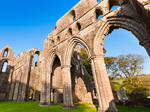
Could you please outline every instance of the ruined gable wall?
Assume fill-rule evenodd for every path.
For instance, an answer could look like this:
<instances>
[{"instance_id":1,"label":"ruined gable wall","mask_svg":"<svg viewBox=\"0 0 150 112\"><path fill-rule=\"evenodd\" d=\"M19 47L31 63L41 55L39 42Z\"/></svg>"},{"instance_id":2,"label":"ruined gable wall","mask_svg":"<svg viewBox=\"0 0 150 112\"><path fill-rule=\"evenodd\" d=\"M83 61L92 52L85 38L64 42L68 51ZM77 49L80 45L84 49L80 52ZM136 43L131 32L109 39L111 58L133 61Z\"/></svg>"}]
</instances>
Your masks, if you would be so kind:
<instances>
[{"instance_id":1,"label":"ruined gable wall","mask_svg":"<svg viewBox=\"0 0 150 112\"><path fill-rule=\"evenodd\" d=\"M71 73L72 82L73 96L74 102L78 101L79 100L85 103L93 103L93 89L92 82L88 73L84 65L83 65L81 56L80 51L81 51L79 46L75 46L77 47L74 50L73 57L71 59L71 66L72 64Z\"/></svg>"},{"instance_id":2,"label":"ruined gable wall","mask_svg":"<svg viewBox=\"0 0 150 112\"><path fill-rule=\"evenodd\" d=\"M0 100L5 100L7 97L9 90L9 84L10 86L9 78L11 74L11 70L13 69L12 62L15 57L16 57L10 46L9 45L5 47L1 50L0 51ZM7 63L7 65L6 72L2 72L3 66L6 61ZM7 51L7 55L8 56L4 57L4 53L6 49Z\"/></svg>"},{"instance_id":3,"label":"ruined gable wall","mask_svg":"<svg viewBox=\"0 0 150 112\"><path fill-rule=\"evenodd\" d=\"M11 82L10 92L9 95L8 100L11 100L21 102L25 100L26 96L26 91L28 83L28 81L30 70L31 56L26 53L27 52L23 52L19 54L13 61L13 69L14 67L13 72L10 80ZM19 85L16 84L19 82ZM18 78L19 77L21 78Z\"/></svg>"}]
</instances>

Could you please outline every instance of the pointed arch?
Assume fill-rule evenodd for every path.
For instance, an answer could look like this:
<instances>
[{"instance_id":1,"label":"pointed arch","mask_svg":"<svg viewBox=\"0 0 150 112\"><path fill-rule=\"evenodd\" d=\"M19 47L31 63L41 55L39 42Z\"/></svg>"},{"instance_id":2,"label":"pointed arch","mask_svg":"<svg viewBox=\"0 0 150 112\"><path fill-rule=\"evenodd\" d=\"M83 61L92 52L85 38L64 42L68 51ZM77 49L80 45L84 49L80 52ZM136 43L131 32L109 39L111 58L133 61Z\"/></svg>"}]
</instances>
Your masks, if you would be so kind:
<instances>
[{"instance_id":1,"label":"pointed arch","mask_svg":"<svg viewBox=\"0 0 150 112\"><path fill-rule=\"evenodd\" d=\"M91 56L91 52L89 47L85 41L78 37L72 37L69 42L65 51L64 58L64 63L62 64L66 65L70 65L71 61L71 57L73 50L77 44L79 44L83 46L88 54L88 58L92 57Z\"/></svg>"},{"instance_id":2,"label":"pointed arch","mask_svg":"<svg viewBox=\"0 0 150 112\"><path fill-rule=\"evenodd\" d=\"M50 71L52 71L52 66L57 55L59 59L62 66L61 56L59 52L57 50L53 49L49 52L49 53L48 57L46 61L46 66L49 68L46 68Z\"/></svg>"},{"instance_id":3,"label":"pointed arch","mask_svg":"<svg viewBox=\"0 0 150 112\"><path fill-rule=\"evenodd\" d=\"M107 19L100 27L94 39L93 47L94 49L93 51L95 55L99 55L101 54L102 56L103 52L103 45L105 38L105 36L112 32L115 29L122 28L132 32L136 37L139 41L140 42L141 42L148 38L148 34L142 25L143 24L141 24L134 20L128 18L120 17L109 17L111 18L107 18Z\"/></svg>"}]
</instances>

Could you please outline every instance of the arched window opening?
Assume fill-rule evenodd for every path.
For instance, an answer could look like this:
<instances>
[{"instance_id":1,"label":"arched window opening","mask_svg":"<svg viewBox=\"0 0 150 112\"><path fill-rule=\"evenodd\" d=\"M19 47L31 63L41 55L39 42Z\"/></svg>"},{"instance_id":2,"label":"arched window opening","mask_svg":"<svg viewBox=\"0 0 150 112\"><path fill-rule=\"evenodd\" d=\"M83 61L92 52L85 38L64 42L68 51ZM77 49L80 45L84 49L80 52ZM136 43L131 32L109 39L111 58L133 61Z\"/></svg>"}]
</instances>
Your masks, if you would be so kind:
<instances>
[{"instance_id":1,"label":"arched window opening","mask_svg":"<svg viewBox=\"0 0 150 112\"><path fill-rule=\"evenodd\" d=\"M138 92L144 96L142 97L146 97L150 95L146 90L150 91L150 90L146 85L144 86L143 87L142 82L147 81L149 81L148 80L140 78L141 77L147 77L150 72L149 66L150 60L150 59L144 57L149 57L146 51L143 47L139 45L139 41L131 32L124 29L120 28L119 29L115 27L110 27L110 31L106 37L104 41L104 45L103 46L106 50L107 51L105 54L105 63L111 86L113 91L116 91L120 89L120 87L124 88L126 90L126 94L127 98L128 96L134 89L139 90ZM137 84L132 82L136 81L138 82L138 86L135 85ZM122 83L118 81L122 79ZM130 87L131 84L135 88ZM139 87L146 88L145 90ZM138 65L137 63L138 60Z\"/></svg>"},{"instance_id":2,"label":"arched window opening","mask_svg":"<svg viewBox=\"0 0 150 112\"><path fill-rule=\"evenodd\" d=\"M35 51L34 60L34 65L36 68L38 63L39 57L39 51L37 51L36 53Z\"/></svg>"},{"instance_id":3,"label":"arched window opening","mask_svg":"<svg viewBox=\"0 0 150 112\"><path fill-rule=\"evenodd\" d=\"M8 62L4 62L2 70L2 72L6 72L7 68L7 66Z\"/></svg>"},{"instance_id":4,"label":"arched window opening","mask_svg":"<svg viewBox=\"0 0 150 112\"><path fill-rule=\"evenodd\" d=\"M80 23L77 23L78 29L78 30L82 30Z\"/></svg>"},{"instance_id":5,"label":"arched window opening","mask_svg":"<svg viewBox=\"0 0 150 112\"><path fill-rule=\"evenodd\" d=\"M96 19L99 20L102 18L103 14L102 10L100 9L96 9Z\"/></svg>"},{"instance_id":6,"label":"arched window opening","mask_svg":"<svg viewBox=\"0 0 150 112\"><path fill-rule=\"evenodd\" d=\"M5 49L3 56L3 57L7 57L8 53L8 49L9 48Z\"/></svg>"},{"instance_id":7,"label":"arched window opening","mask_svg":"<svg viewBox=\"0 0 150 112\"><path fill-rule=\"evenodd\" d=\"M98 3L102 0L97 0L97 4Z\"/></svg>"},{"instance_id":8,"label":"arched window opening","mask_svg":"<svg viewBox=\"0 0 150 112\"><path fill-rule=\"evenodd\" d=\"M72 36L72 30L73 29L69 28L69 32Z\"/></svg>"},{"instance_id":9,"label":"arched window opening","mask_svg":"<svg viewBox=\"0 0 150 112\"><path fill-rule=\"evenodd\" d=\"M76 21L76 17L75 12L73 9L71 12L71 15L73 22Z\"/></svg>"},{"instance_id":10,"label":"arched window opening","mask_svg":"<svg viewBox=\"0 0 150 112\"><path fill-rule=\"evenodd\" d=\"M118 6L121 4L117 1L119 0L109 0L109 10L113 10L113 11L117 9L117 8L121 6Z\"/></svg>"}]
</instances>

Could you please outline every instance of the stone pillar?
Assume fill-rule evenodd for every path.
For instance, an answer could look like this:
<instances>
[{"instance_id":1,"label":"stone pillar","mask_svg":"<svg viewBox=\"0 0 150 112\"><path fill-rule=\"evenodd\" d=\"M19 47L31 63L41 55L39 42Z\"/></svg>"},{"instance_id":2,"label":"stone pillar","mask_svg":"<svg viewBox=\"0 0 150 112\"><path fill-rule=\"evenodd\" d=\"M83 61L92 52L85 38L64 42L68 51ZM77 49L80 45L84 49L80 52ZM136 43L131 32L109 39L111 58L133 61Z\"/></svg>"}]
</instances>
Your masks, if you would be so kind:
<instances>
[{"instance_id":1,"label":"stone pillar","mask_svg":"<svg viewBox=\"0 0 150 112\"><path fill-rule=\"evenodd\" d=\"M51 74L52 76L51 72L47 72L47 76L46 80L47 80L46 93L46 101L47 105L51 105Z\"/></svg>"},{"instance_id":2,"label":"stone pillar","mask_svg":"<svg viewBox=\"0 0 150 112\"><path fill-rule=\"evenodd\" d=\"M36 90L34 90L33 95L33 99L31 100L35 100L36 99L35 94L36 96Z\"/></svg>"},{"instance_id":3,"label":"stone pillar","mask_svg":"<svg viewBox=\"0 0 150 112\"><path fill-rule=\"evenodd\" d=\"M23 84L22 83L18 84L21 86L19 86L18 95L17 102L21 102L21 96L22 88ZM23 78L23 77L22 76L22 78Z\"/></svg>"},{"instance_id":4,"label":"stone pillar","mask_svg":"<svg viewBox=\"0 0 150 112\"><path fill-rule=\"evenodd\" d=\"M40 102L39 106L47 106L46 99L46 77L44 72L42 75L41 88Z\"/></svg>"},{"instance_id":5,"label":"stone pillar","mask_svg":"<svg viewBox=\"0 0 150 112\"><path fill-rule=\"evenodd\" d=\"M18 94L19 86L19 82L16 82L15 88L14 91L13 101L17 101Z\"/></svg>"},{"instance_id":6,"label":"stone pillar","mask_svg":"<svg viewBox=\"0 0 150 112\"><path fill-rule=\"evenodd\" d=\"M146 39L141 42L140 41L140 45L144 47L146 50L149 56L150 56L150 38L148 38Z\"/></svg>"},{"instance_id":7,"label":"stone pillar","mask_svg":"<svg viewBox=\"0 0 150 112\"><path fill-rule=\"evenodd\" d=\"M63 83L63 107L61 108L66 109L74 109L75 107L73 103L72 90L71 78L71 74L70 70L71 66L69 65L65 65L62 67L62 71Z\"/></svg>"},{"instance_id":8,"label":"stone pillar","mask_svg":"<svg viewBox=\"0 0 150 112\"><path fill-rule=\"evenodd\" d=\"M104 61L104 55L100 55L102 56L92 56L91 61L91 63L94 79L97 92L98 102L99 100L99 105L98 112L118 112L117 108L116 108L112 92L109 80L106 69Z\"/></svg>"},{"instance_id":9,"label":"stone pillar","mask_svg":"<svg viewBox=\"0 0 150 112\"><path fill-rule=\"evenodd\" d=\"M15 82L13 81L10 88L10 93L9 94L8 101L11 101L13 99L13 95L14 91Z\"/></svg>"},{"instance_id":10,"label":"stone pillar","mask_svg":"<svg viewBox=\"0 0 150 112\"><path fill-rule=\"evenodd\" d=\"M55 88L53 91L53 104L57 104L57 90Z\"/></svg>"}]
</instances>

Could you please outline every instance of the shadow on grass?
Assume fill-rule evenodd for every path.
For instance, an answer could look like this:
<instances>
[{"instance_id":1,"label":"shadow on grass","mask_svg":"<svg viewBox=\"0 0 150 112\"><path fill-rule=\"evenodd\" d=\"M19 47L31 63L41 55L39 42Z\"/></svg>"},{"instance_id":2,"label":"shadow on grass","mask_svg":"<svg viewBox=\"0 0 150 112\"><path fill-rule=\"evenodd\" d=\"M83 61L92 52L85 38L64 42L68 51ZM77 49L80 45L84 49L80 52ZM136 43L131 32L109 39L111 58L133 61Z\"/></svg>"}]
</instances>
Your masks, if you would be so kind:
<instances>
[{"instance_id":1,"label":"shadow on grass","mask_svg":"<svg viewBox=\"0 0 150 112\"><path fill-rule=\"evenodd\" d=\"M123 106L117 105L117 107L119 111L120 112L150 112L150 108L139 107L135 107Z\"/></svg>"}]
</instances>

